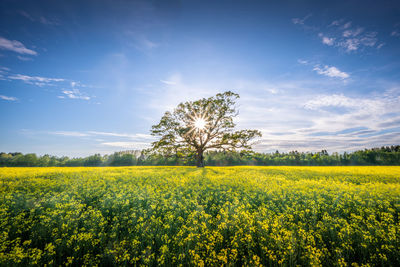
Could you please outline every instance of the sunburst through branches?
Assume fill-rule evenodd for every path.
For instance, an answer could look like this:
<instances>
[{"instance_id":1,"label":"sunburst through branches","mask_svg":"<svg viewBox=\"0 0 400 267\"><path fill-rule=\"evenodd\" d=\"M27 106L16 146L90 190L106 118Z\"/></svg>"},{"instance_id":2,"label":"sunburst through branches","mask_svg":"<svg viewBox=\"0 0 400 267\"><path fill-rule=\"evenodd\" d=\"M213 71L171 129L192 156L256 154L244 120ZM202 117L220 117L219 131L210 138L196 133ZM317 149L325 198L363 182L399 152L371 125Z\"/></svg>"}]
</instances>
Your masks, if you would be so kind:
<instances>
[{"instance_id":1,"label":"sunburst through branches","mask_svg":"<svg viewBox=\"0 0 400 267\"><path fill-rule=\"evenodd\" d=\"M194 121L194 125L198 130L202 130L204 129L206 125L206 121L202 118L198 118Z\"/></svg>"},{"instance_id":2,"label":"sunburst through branches","mask_svg":"<svg viewBox=\"0 0 400 267\"><path fill-rule=\"evenodd\" d=\"M201 138L201 137L207 130L207 126L208 128L211 118L208 116L209 112L209 107L207 106L204 110L198 113L194 111L194 114L190 115L188 115L189 121L188 125L190 129L185 135L186 136L193 136L191 137L197 136Z\"/></svg>"}]
</instances>

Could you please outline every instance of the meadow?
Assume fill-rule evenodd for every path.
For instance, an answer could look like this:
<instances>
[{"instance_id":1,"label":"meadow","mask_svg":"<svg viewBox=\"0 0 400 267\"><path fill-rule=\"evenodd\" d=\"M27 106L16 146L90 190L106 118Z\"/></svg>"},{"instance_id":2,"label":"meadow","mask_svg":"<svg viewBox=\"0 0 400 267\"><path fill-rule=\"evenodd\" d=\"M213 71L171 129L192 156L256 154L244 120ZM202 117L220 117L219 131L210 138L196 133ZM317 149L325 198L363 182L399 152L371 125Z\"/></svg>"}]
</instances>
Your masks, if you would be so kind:
<instances>
[{"instance_id":1,"label":"meadow","mask_svg":"<svg viewBox=\"0 0 400 267\"><path fill-rule=\"evenodd\" d=\"M204 168L182 167L104 167L50 168L0 168L0 266L52 265L81 266L139 265L254 266L357 266L367 265L400 266L400 167L208 167Z\"/></svg>"}]
</instances>

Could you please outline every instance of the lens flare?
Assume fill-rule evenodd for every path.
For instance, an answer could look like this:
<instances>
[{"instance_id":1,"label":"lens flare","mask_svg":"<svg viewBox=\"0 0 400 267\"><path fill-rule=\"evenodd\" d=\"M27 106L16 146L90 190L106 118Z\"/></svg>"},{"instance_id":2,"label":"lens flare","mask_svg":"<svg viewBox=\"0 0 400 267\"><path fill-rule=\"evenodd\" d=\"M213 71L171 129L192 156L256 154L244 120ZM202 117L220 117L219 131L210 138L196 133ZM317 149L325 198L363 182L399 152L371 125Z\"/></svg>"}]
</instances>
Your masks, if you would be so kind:
<instances>
[{"instance_id":1,"label":"lens flare","mask_svg":"<svg viewBox=\"0 0 400 267\"><path fill-rule=\"evenodd\" d=\"M207 122L202 118L198 118L194 121L194 125L197 129L202 130L205 128Z\"/></svg>"}]
</instances>

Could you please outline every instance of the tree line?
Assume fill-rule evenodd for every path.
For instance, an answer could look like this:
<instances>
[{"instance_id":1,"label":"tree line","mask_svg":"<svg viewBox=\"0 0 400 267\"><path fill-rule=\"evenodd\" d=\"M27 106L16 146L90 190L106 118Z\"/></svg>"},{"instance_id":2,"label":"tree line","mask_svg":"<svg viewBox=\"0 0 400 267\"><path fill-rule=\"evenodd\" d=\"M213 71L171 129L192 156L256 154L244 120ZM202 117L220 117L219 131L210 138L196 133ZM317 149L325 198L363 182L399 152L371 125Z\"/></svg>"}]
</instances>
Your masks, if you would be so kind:
<instances>
[{"instance_id":1,"label":"tree line","mask_svg":"<svg viewBox=\"0 0 400 267\"><path fill-rule=\"evenodd\" d=\"M400 145L377 148L366 149L348 153L328 153L325 149L317 153L292 151L287 153L283 153L278 151L274 153L258 153L246 150L234 152L222 151L209 151L204 154L204 161L206 166L231 166L238 165L271 166L285 165L292 166L350 166L355 165L359 166L366 165L400 165ZM184 158L177 156L179 155L167 157L157 153L151 153L147 150L135 151L126 151L116 152L110 155L103 155L97 154L86 157L60 157L48 155L38 156L32 153L24 154L18 152L12 153L0 153L0 167L46 167L57 166L62 167L85 166L152 166L156 165L179 166L191 166L196 165L196 159L195 155Z\"/></svg>"}]
</instances>

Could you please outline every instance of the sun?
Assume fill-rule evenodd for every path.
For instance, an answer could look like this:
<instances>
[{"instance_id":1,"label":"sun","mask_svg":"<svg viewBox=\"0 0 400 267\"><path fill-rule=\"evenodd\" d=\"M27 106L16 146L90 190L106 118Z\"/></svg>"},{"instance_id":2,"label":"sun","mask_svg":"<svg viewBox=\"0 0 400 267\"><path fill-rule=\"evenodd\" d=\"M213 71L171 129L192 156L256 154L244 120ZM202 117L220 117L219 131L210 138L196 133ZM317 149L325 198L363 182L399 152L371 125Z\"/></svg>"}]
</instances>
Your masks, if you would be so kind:
<instances>
[{"instance_id":1,"label":"sun","mask_svg":"<svg viewBox=\"0 0 400 267\"><path fill-rule=\"evenodd\" d=\"M199 130L203 130L205 127L207 123L203 118L196 118L194 122L195 129L196 127Z\"/></svg>"}]
</instances>

